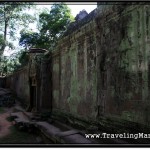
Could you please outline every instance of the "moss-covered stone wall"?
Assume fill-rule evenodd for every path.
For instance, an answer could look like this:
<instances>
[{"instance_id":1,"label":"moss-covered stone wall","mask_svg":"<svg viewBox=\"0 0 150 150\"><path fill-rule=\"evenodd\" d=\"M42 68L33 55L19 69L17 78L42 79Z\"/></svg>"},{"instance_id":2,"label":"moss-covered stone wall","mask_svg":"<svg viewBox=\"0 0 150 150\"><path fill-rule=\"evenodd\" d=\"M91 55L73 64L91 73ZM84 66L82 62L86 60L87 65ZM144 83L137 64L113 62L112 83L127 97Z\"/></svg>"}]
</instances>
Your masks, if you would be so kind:
<instances>
[{"instance_id":1,"label":"moss-covered stone wall","mask_svg":"<svg viewBox=\"0 0 150 150\"><path fill-rule=\"evenodd\" d=\"M11 75L6 78L6 87L11 89L16 95L16 96L20 98L21 101L22 99L22 103L26 105L26 107L29 103L30 97L29 86L28 71L28 66L25 67Z\"/></svg>"},{"instance_id":2,"label":"moss-covered stone wall","mask_svg":"<svg viewBox=\"0 0 150 150\"><path fill-rule=\"evenodd\" d=\"M108 15L103 14L104 21L100 16L97 17L97 21L99 29L98 36L99 34L99 41L100 45L99 49L100 55L98 59L98 69L101 69L98 73L99 84L98 90L99 90L98 94L101 98L101 93L105 92L102 99L98 99L100 108L103 110L99 115L110 116L114 115L123 119L146 124L149 124L149 119L148 115L149 111L149 56L149 38L150 24L149 11L150 5L121 5L117 5L112 7L113 12ZM105 82L104 86L102 83Z\"/></svg>"},{"instance_id":3,"label":"moss-covered stone wall","mask_svg":"<svg viewBox=\"0 0 150 150\"><path fill-rule=\"evenodd\" d=\"M125 121L138 123L146 125L150 125L149 109L150 103L150 48L150 5L126 4L123 3L119 5L104 5L100 6L79 22L70 26L52 53L52 66L47 68L52 71L52 114L59 114L60 118L66 115L85 120L91 120L99 122L102 126L110 125L110 119L113 126L113 119L115 125L123 120L122 124L123 126ZM29 97L29 89L27 79L27 71L22 71L17 73L12 76L8 77L7 81L12 89L16 91L20 97L24 97L27 101Z\"/></svg>"},{"instance_id":4,"label":"moss-covered stone wall","mask_svg":"<svg viewBox=\"0 0 150 150\"><path fill-rule=\"evenodd\" d=\"M110 5L101 7L99 6L95 11L93 17L90 19L85 18L82 25L80 22L78 28L72 28L75 30L69 30L60 41L53 55L53 110L58 110L77 116L96 120L101 117L114 117L144 124L149 124L149 91L150 83L149 50L150 20L149 15L150 5L128 5L122 4L120 5ZM86 19L88 20L86 24Z\"/></svg>"},{"instance_id":5,"label":"moss-covered stone wall","mask_svg":"<svg viewBox=\"0 0 150 150\"><path fill-rule=\"evenodd\" d=\"M97 91L96 86L96 45L95 28L93 25L95 20L91 18L91 20L88 24L82 25L72 32L67 35L63 37L53 55L53 104L54 108L52 109L57 109L64 112L73 114L74 115L83 116L86 118L95 118L96 113L95 107Z\"/></svg>"}]
</instances>

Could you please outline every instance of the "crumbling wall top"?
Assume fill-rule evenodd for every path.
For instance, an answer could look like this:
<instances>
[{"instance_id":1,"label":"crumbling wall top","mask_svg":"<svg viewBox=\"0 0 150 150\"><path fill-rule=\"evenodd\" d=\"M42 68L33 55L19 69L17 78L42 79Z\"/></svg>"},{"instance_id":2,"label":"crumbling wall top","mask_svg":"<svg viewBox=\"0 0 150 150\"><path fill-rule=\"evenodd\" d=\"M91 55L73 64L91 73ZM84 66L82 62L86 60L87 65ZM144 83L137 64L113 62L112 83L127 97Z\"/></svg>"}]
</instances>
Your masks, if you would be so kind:
<instances>
[{"instance_id":1,"label":"crumbling wall top","mask_svg":"<svg viewBox=\"0 0 150 150\"><path fill-rule=\"evenodd\" d=\"M87 14L86 10L83 9L83 10L79 12L80 13L76 15L75 20L78 21L82 20L82 19L88 15L88 12Z\"/></svg>"},{"instance_id":2,"label":"crumbling wall top","mask_svg":"<svg viewBox=\"0 0 150 150\"><path fill-rule=\"evenodd\" d=\"M44 53L48 51L48 50L40 48L30 48L29 51L29 53Z\"/></svg>"},{"instance_id":3,"label":"crumbling wall top","mask_svg":"<svg viewBox=\"0 0 150 150\"><path fill-rule=\"evenodd\" d=\"M91 21L96 15L96 12L97 8L95 9L91 12L88 14L85 10L79 11L81 12L77 15L75 19L76 19L76 21L71 23L70 24L67 29L63 36L63 37L68 35L75 31L75 30L79 29L84 25Z\"/></svg>"}]
</instances>

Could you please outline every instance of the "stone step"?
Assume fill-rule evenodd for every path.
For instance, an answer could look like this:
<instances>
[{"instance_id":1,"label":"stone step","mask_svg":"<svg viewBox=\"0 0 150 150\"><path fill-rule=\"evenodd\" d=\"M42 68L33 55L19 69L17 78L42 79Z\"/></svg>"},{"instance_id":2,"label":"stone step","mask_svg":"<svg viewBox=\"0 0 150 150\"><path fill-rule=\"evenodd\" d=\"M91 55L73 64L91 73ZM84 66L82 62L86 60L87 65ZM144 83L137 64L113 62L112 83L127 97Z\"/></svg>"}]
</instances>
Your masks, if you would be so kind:
<instances>
[{"instance_id":1,"label":"stone step","mask_svg":"<svg viewBox=\"0 0 150 150\"><path fill-rule=\"evenodd\" d=\"M92 142L81 135L82 134L77 133L75 134L73 134L61 137L61 143L72 144L92 144Z\"/></svg>"},{"instance_id":2,"label":"stone step","mask_svg":"<svg viewBox=\"0 0 150 150\"><path fill-rule=\"evenodd\" d=\"M45 135L54 142L57 143L75 143L73 144L80 143L87 143L85 144L89 143L90 145L91 141L90 141L81 135L79 131L77 130L70 130L62 132L60 129L54 126L53 125L46 122L37 122L35 123L36 127L37 127L41 130L44 135Z\"/></svg>"},{"instance_id":3,"label":"stone step","mask_svg":"<svg viewBox=\"0 0 150 150\"><path fill-rule=\"evenodd\" d=\"M58 137L59 137L59 141L62 143L73 144L91 144L92 142L91 141L87 139L79 133L81 132L77 130L68 130L70 131L61 132L55 135Z\"/></svg>"},{"instance_id":4,"label":"stone step","mask_svg":"<svg viewBox=\"0 0 150 150\"><path fill-rule=\"evenodd\" d=\"M46 122L36 122L35 125L38 129L41 129L39 130L43 133L49 138L54 141L56 141L55 136L55 135L60 132L62 131L58 128Z\"/></svg>"},{"instance_id":5,"label":"stone step","mask_svg":"<svg viewBox=\"0 0 150 150\"><path fill-rule=\"evenodd\" d=\"M79 131L75 130L68 130L70 131L60 132L57 134L56 135L56 136L61 137L63 137L76 134L81 133Z\"/></svg>"},{"instance_id":6,"label":"stone step","mask_svg":"<svg viewBox=\"0 0 150 150\"><path fill-rule=\"evenodd\" d=\"M1 88L0 89L0 96L7 95L8 94L12 94L10 90L9 89Z\"/></svg>"},{"instance_id":7,"label":"stone step","mask_svg":"<svg viewBox=\"0 0 150 150\"><path fill-rule=\"evenodd\" d=\"M17 113L13 113L9 114L12 115L10 116L14 118L14 123L13 123L19 130L32 133L36 131L34 124L34 122L31 122L27 116L23 114L25 113L22 112L15 112Z\"/></svg>"},{"instance_id":8,"label":"stone step","mask_svg":"<svg viewBox=\"0 0 150 150\"><path fill-rule=\"evenodd\" d=\"M23 113L29 120L33 120L32 119L34 116L34 114L30 112L23 111Z\"/></svg>"},{"instance_id":9,"label":"stone step","mask_svg":"<svg viewBox=\"0 0 150 150\"><path fill-rule=\"evenodd\" d=\"M11 113L10 116L14 118L15 124L20 125L30 124L30 120L21 112L14 112L16 113Z\"/></svg>"},{"instance_id":10,"label":"stone step","mask_svg":"<svg viewBox=\"0 0 150 150\"><path fill-rule=\"evenodd\" d=\"M18 105L14 107L15 110L19 112L22 111L20 112L25 112L25 109Z\"/></svg>"},{"instance_id":11,"label":"stone step","mask_svg":"<svg viewBox=\"0 0 150 150\"><path fill-rule=\"evenodd\" d=\"M43 134L54 143L72 143L76 144L86 143L84 144L90 143L88 144L92 143L91 141L87 139L82 135L80 133L78 130L70 129L66 127L64 129L63 125L61 128L61 123L59 123L59 127L56 125L51 124L45 121L33 121L29 119L33 114L25 112L17 112L15 113L11 113L11 116L16 119L14 119L15 123L18 125L19 129L27 128L30 129L30 127L36 129L41 130L39 131ZM66 129L66 131L63 130Z\"/></svg>"},{"instance_id":12,"label":"stone step","mask_svg":"<svg viewBox=\"0 0 150 150\"><path fill-rule=\"evenodd\" d=\"M10 116L16 118L21 118L27 120L29 119L22 113L24 112L13 112L15 113L10 113Z\"/></svg>"}]
</instances>

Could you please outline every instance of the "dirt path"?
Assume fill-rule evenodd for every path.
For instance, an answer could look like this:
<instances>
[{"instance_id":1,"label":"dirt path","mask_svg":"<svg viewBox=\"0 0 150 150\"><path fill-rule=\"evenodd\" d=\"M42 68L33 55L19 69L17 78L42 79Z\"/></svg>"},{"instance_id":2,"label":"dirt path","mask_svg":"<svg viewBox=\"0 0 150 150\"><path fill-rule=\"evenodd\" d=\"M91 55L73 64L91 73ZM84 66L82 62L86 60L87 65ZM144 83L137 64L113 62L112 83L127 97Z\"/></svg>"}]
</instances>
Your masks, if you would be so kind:
<instances>
[{"instance_id":1,"label":"dirt path","mask_svg":"<svg viewBox=\"0 0 150 150\"><path fill-rule=\"evenodd\" d=\"M30 133L21 131L17 129L14 125L12 121L9 121L11 120L7 118L10 117L10 113L15 111L14 110L16 105L14 107L8 108L1 108L0 115L0 145L3 144L34 144L41 143L42 141L41 137L37 134Z\"/></svg>"},{"instance_id":2,"label":"dirt path","mask_svg":"<svg viewBox=\"0 0 150 150\"><path fill-rule=\"evenodd\" d=\"M0 114L0 138L5 136L9 134L10 132L10 128L9 130L10 126L13 126L11 125L13 124L6 119L10 116L10 112L5 112L7 113Z\"/></svg>"}]
</instances>

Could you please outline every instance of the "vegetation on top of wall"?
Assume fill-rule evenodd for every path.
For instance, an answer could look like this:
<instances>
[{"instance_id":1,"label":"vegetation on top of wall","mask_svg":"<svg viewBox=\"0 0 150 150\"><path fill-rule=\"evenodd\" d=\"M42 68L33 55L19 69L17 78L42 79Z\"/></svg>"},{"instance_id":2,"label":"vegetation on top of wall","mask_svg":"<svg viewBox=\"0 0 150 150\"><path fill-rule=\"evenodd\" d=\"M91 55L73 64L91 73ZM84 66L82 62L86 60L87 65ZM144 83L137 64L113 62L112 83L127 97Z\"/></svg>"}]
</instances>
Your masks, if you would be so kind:
<instances>
[{"instance_id":1,"label":"vegetation on top of wall","mask_svg":"<svg viewBox=\"0 0 150 150\"><path fill-rule=\"evenodd\" d=\"M13 44L9 39L15 40L16 39L15 34L17 31L18 26L22 26L27 27L28 24L34 21L35 18L33 16L26 13L25 12L25 11L31 9L29 8L33 8L33 5L29 5L33 3L29 3L11 2L1 2L0 9L0 30L1 30L0 34L3 42L0 42L0 56L2 55L6 47L7 46L12 49L14 48Z\"/></svg>"},{"instance_id":2,"label":"vegetation on top of wall","mask_svg":"<svg viewBox=\"0 0 150 150\"><path fill-rule=\"evenodd\" d=\"M67 28L68 24L73 21L73 16L71 15L71 11L68 6L64 3L62 2L58 2L60 3L54 3L51 8L50 12L46 11L47 12L42 12L39 16L39 22L38 20L39 27L39 31L37 32L35 32L23 29L20 33L21 37L19 43L22 46L27 49L31 48L29 47L44 48L48 50L53 50L53 49L57 43L58 40Z\"/></svg>"},{"instance_id":3,"label":"vegetation on top of wall","mask_svg":"<svg viewBox=\"0 0 150 150\"><path fill-rule=\"evenodd\" d=\"M53 50L58 40L66 30L70 22L74 20L73 16L71 15L71 11L70 9L65 3L61 2L57 2L52 5L51 10L45 9L44 8L41 12L36 6L37 5L29 5L34 3L12 2L3 2L0 6L0 30L1 28L0 35L0 68L0 72L1 76L4 76L8 74L13 72L23 66L27 64L28 62L29 57L27 51L32 47L40 48L44 48L48 50ZM5 49L14 50L17 52L9 56L2 56ZM21 38L19 40L19 45L24 48L22 48L16 49L14 44L13 43L17 38ZM37 25L37 27L36 31L33 31L30 26L30 23L33 23ZM35 8L34 11L29 14L28 12L31 8ZM20 37L17 36L19 30L20 32Z\"/></svg>"}]
</instances>

